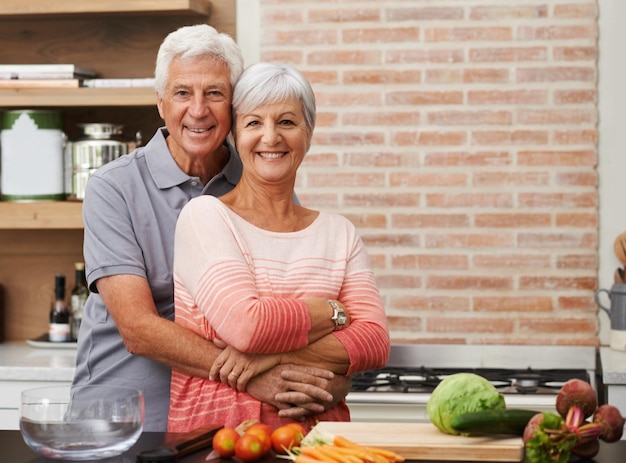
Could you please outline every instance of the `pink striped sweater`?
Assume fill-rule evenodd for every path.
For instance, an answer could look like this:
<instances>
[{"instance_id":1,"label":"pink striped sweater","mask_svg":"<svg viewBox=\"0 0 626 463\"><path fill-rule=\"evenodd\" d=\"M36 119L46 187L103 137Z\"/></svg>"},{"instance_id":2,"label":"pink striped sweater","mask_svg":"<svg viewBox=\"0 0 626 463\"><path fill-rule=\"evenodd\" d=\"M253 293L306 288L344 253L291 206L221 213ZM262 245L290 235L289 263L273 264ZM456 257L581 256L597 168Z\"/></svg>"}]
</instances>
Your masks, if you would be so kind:
<instances>
[{"instance_id":1,"label":"pink striped sweater","mask_svg":"<svg viewBox=\"0 0 626 463\"><path fill-rule=\"evenodd\" d=\"M181 212L176 228L174 270L176 322L210 340L220 338L239 351L253 353L274 353L296 350L306 346L310 322L307 308L301 297L323 297L342 301L350 315L351 323L347 329L333 333L345 348L350 360L348 374L382 366L387 362L389 351L389 337L384 310L364 246L353 225L341 215L321 213L311 225L303 230L289 233L272 232L255 227L237 215L214 196L201 196L190 201ZM172 374L169 431L187 431L212 421L233 427L247 419L255 419L275 427L287 421L278 416L275 408L221 383L186 375L174 370ZM349 411L343 401L329 410L308 419L309 427L319 421L349 421Z\"/></svg>"}]
</instances>

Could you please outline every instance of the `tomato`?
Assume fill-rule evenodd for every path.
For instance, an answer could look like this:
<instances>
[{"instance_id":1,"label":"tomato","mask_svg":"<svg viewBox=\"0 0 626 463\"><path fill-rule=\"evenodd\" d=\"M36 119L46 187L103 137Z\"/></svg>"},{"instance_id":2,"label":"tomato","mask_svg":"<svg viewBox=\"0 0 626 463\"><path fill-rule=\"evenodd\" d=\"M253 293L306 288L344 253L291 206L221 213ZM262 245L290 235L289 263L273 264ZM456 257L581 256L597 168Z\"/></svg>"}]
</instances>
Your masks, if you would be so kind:
<instances>
[{"instance_id":1,"label":"tomato","mask_svg":"<svg viewBox=\"0 0 626 463\"><path fill-rule=\"evenodd\" d=\"M299 445L303 437L303 432L291 423L291 424L281 426L274 430L271 435L272 447L277 454L287 454L289 450Z\"/></svg>"},{"instance_id":2,"label":"tomato","mask_svg":"<svg viewBox=\"0 0 626 463\"><path fill-rule=\"evenodd\" d=\"M235 445L240 437L239 433L235 429L229 428L223 428L216 432L213 438L212 443L214 451L221 457L232 457L235 453Z\"/></svg>"},{"instance_id":3,"label":"tomato","mask_svg":"<svg viewBox=\"0 0 626 463\"><path fill-rule=\"evenodd\" d=\"M287 426L291 427L297 430L300 435L301 435L300 440L302 440L307 433L305 428L302 424L295 422L293 422L286 425Z\"/></svg>"},{"instance_id":4,"label":"tomato","mask_svg":"<svg viewBox=\"0 0 626 463\"><path fill-rule=\"evenodd\" d=\"M251 462L260 459L263 455L263 444L257 436L252 434L245 434L239 438L235 444L235 455L244 462Z\"/></svg>"},{"instance_id":5,"label":"tomato","mask_svg":"<svg viewBox=\"0 0 626 463\"><path fill-rule=\"evenodd\" d=\"M261 442L263 446L263 454L265 455L269 453L272 449L272 445L271 438L272 430L269 425L258 423L253 425L246 430L244 434L251 434L257 436Z\"/></svg>"}]
</instances>

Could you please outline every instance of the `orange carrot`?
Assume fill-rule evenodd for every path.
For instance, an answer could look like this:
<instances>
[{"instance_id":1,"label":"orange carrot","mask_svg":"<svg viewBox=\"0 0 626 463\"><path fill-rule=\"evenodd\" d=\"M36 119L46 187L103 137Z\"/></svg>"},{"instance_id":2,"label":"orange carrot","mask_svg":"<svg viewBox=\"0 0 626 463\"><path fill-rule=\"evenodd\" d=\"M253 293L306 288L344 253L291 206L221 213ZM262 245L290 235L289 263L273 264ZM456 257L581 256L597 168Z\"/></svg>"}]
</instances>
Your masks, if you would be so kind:
<instances>
[{"instance_id":1,"label":"orange carrot","mask_svg":"<svg viewBox=\"0 0 626 463\"><path fill-rule=\"evenodd\" d=\"M339 447L350 448L362 448L362 446L361 445L342 436L338 435L336 435L333 440L333 444Z\"/></svg>"},{"instance_id":2,"label":"orange carrot","mask_svg":"<svg viewBox=\"0 0 626 463\"><path fill-rule=\"evenodd\" d=\"M301 453L295 457L294 462L295 463L320 463L320 460L317 459L307 455Z\"/></svg>"},{"instance_id":3,"label":"orange carrot","mask_svg":"<svg viewBox=\"0 0 626 463\"><path fill-rule=\"evenodd\" d=\"M319 448L315 447L302 446L298 449L300 449L300 455L308 456L317 460L321 462L335 463L339 461L321 452Z\"/></svg>"},{"instance_id":4,"label":"orange carrot","mask_svg":"<svg viewBox=\"0 0 626 463\"><path fill-rule=\"evenodd\" d=\"M331 445L321 445L317 447L319 451L341 463L361 463L364 461L355 454L351 455L345 455L337 451L335 447Z\"/></svg>"},{"instance_id":5,"label":"orange carrot","mask_svg":"<svg viewBox=\"0 0 626 463\"><path fill-rule=\"evenodd\" d=\"M366 447L365 449L369 451L380 455L386 458L387 460L398 463L403 462L405 458L392 451L375 447Z\"/></svg>"}]
</instances>

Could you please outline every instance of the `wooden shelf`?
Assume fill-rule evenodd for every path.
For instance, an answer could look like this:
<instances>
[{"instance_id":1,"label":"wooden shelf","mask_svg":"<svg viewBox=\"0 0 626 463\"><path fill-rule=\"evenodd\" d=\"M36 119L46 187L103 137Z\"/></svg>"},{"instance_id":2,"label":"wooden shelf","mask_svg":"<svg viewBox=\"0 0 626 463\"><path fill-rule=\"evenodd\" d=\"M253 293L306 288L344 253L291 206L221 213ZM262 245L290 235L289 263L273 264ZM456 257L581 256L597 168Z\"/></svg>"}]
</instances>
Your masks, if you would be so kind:
<instances>
[{"instance_id":1,"label":"wooden shelf","mask_svg":"<svg viewBox=\"0 0 626 463\"><path fill-rule=\"evenodd\" d=\"M42 201L40 202L0 202L0 229L10 230L11 229L83 229L82 214L82 202L74 201Z\"/></svg>"},{"instance_id":2,"label":"wooden shelf","mask_svg":"<svg viewBox=\"0 0 626 463\"><path fill-rule=\"evenodd\" d=\"M25 106L34 107L87 107L100 106L104 107L121 106L125 107L136 106L156 106L156 93L153 87L139 88L83 88L57 88L7 89L0 89L0 99L3 107L21 107Z\"/></svg>"},{"instance_id":3,"label":"wooden shelf","mask_svg":"<svg viewBox=\"0 0 626 463\"><path fill-rule=\"evenodd\" d=\"M74 0L57 0L53 1L47 0L3 0L0 9L0 16L27 16L61 14L65 15L74 14L180 14L209 16L211 12L212 1L206 0L84 0L80 1ZM218 0L219 4L225 0Z\"/></svg>"}]
</instances>

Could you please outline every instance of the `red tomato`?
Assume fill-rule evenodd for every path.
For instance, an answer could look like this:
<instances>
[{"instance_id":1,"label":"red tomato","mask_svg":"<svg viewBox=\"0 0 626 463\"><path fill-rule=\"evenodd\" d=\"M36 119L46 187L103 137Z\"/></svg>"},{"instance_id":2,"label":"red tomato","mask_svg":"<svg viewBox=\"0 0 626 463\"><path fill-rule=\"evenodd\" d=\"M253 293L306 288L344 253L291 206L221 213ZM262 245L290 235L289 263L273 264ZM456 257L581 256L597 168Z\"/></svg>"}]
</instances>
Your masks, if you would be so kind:
<instances>
[{"instance_id":1,"label":"red tomato","mask_svg":"<svg viewBox=\"0 0 626 463\"><path fill-rule=\"evenodd\" d=\"M232 457L235 453L235 445L240 437L239 433L235 429L229 428L221 428L214 436L212 442L213 448L217 454L221 457Z\"/></svg>"},{"instance_id":2,"label":"red tomato","mask_svg":"<svg viewBox=\"0 0 626 463\"><path fill-rule=\"evenodd\" d=\"M239 438L235 444L235 455L244 462L251 462L260 459L263 455L263 445L257 436L250 434L245 434Z\"/></svg>"},{"instance_id":3,"label":"red tomato","mask_svg":"<svg viewBox=\"0 0 626 463\"><path fill-rule=\"evenodd\" d=\"M286 425L287 426L291 427L297 430L299 434L301 434L300 440L302 440L307 433L305 428L302 424L295 422L293 422Z\"/></svg>"},{"instance_id":4,"label":"red tomato","mask_svg":"<svg viewBox=\"0 0 626 463\"><path fill-rule=\"evenodd\" d=\"M287 454L289 450L299 445L303 437L303 433L296 427L292 424L284 425L274 430L271 435L272 447L277 454Z\"/></svg>"},{"instance_id":5,"label":"red tomato","mask_svg":"<svg viewBox=\"0 0 626 463\"><path fill-rule=\"evenodd\" d=\"M272 447L271 438L272 430L269 425L258 423L253 425L246 430L244 434L251 434L257 436L261 442L263 446L263 455L267 454L271 451Z\"/></svg>"}]
</instances>

